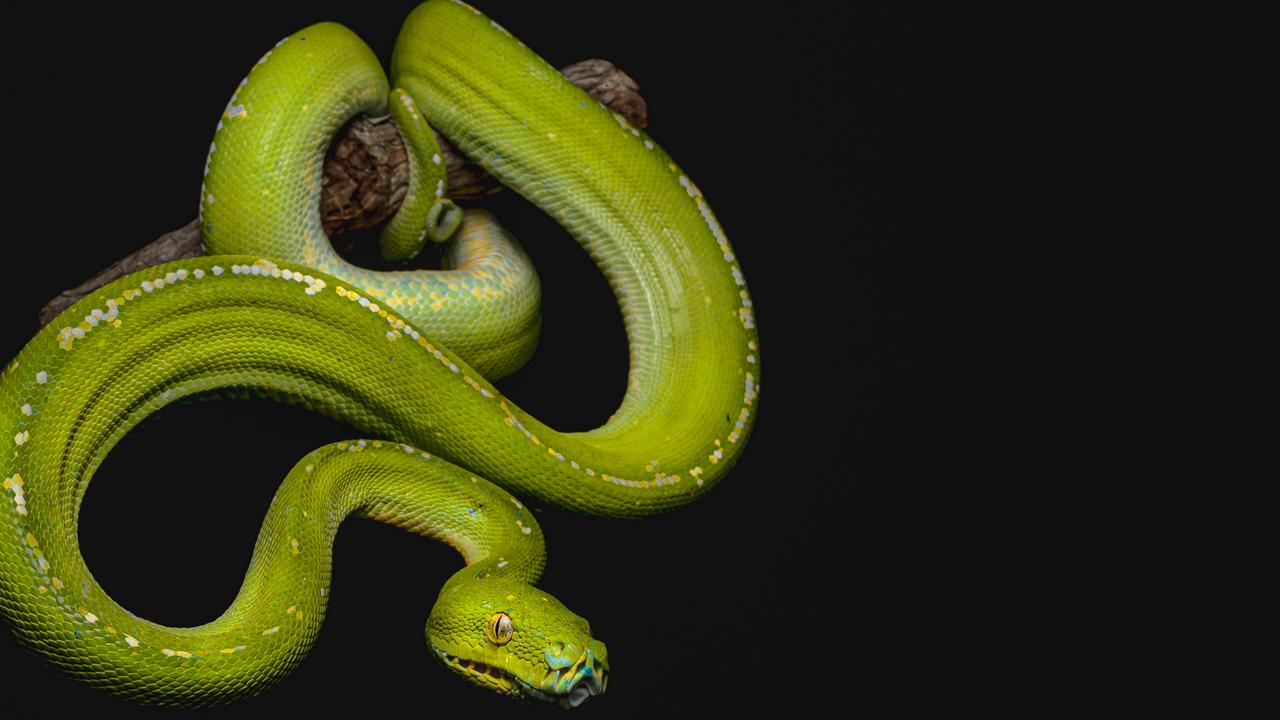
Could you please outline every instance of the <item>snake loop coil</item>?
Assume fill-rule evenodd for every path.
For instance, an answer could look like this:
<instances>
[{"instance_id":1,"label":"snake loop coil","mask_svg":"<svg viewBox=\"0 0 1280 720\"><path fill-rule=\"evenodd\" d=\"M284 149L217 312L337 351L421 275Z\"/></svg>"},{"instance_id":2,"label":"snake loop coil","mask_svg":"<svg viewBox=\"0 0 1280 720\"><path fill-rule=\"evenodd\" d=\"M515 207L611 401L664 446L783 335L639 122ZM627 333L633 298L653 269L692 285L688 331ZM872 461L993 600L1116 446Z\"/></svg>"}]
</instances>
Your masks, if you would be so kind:
<instances>
[{"instance_id":1,"label":"snake loop coil","mask_svg":"<svg viewBox=\"0 0 1280 720\"><path fill-rule=\"evenodd\" d=\"M322 22L285 38L260 60L227 105L214 138L200 199L202 230L211 255L152 267L100 288L50 322L0 374L0 613L22 641L70 675L140 702L207 706L258 692L296 668L317 635L329 597L331 548L340 521L352 514L392 523L451 544L467 563L444 584L425 628L429 649L468 680L504 693L575 705L605 690L609 669L607 650L582 619L535 585L545 564L541 529L520 495L595 515L638 518L693 502L718 482L740 456L755 417L761 367L752 303L732 248L699 188L646 133L598 103L489 18L460 1L430 0L411 12L394 47L390 87L369 47L342 26ZM285 479L266 516L240 593L221 617L197 628L166 627L134 616L109 597L84 564L76 534L79 506L93 474L111 448L146 416L175 401L229 388L286 399L347 422L371 438L326 445L303 458ZM587 432L561 433L519 409L488 381L517 369L532 350L539 323L537 278L520 246L486 212L457 210L444 196L444 170L428 122L488 172L558 221L593 257L618 296L630 348L629 380L623 403L605 425ZM384 255L401 258L452 234L448 270L375 273L348 265L334 254L318 221L318 195L325 149L335 130L357 113L393 114L412 154L410 195L382 237Z\"/></svg>"}]
</instances>

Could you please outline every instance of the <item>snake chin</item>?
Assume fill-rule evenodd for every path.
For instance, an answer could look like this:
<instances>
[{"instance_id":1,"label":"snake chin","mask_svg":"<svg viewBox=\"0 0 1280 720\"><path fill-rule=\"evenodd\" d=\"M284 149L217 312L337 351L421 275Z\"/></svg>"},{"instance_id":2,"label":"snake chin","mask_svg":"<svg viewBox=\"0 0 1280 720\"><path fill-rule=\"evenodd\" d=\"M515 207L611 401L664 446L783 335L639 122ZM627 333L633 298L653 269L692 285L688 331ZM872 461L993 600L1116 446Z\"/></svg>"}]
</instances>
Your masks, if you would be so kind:
<instances>
[{"instance_id":1,"label":"snake chin","mask_svg":"<svg viewBox=\"0 0 1280 720\"><path fill-rule=\"evenodd\" d=\"M505 694L546 702L555 702L565 709L574 708L603 693L607 687L608 671L607 661L597 659L590 649L571 666L555 669L547 667L532 668L523 677L495 665L456 656L436 647L436 653L449 668L477 684Z\"/></svg>"},{"instance_id":2,"label":"snake chin","mask_svg":"<svg viewBox=\"0 0 1280 720\"><path fill-rule=\"evenodd\" d=\"M499 667L481 662L459 657L438 649L436 650L444 663L452 670L459 673L475 683L498 691L504 694L519 695L521 682L515 676Z\"/></svg>"}]
</instances>

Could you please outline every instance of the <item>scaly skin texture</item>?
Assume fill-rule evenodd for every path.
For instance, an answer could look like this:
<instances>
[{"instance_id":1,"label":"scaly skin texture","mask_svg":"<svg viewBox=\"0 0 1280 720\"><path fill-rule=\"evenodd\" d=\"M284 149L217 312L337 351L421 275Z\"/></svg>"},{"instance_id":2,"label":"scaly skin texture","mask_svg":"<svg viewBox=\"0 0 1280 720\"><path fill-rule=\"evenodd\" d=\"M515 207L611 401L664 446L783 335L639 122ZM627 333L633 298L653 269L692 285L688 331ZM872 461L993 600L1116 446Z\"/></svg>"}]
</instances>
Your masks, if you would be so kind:
<instances>
[{"instance_id":1,"label":"scaly skin texture","mask_svg":"<svg viewBox=\"0 0 1280 720\"><path fill-rule=\"evenodd\" d=\"M435 136L410 95L399 87L391 91L390 113L406 146L410 169L410 183L403 202L396 214L388 221L380 238L382 256L389 260L408 259L418 255L428 238L439 243L448 240L458 228L462 217L462 211L445 197L447 175L442 152Z\"/></svg>"},{"instance_id":2,"label":"scaly skin texture","mask_svg":"<svg viewBox=\"0 0 1280 720\"><path fill-rule=\"evenodd\" d=\"M341 517L354 511L442 539L460 549L469 564L446 583L426 627L429 646L451 669L500 691L573 704L604 689L608 653L582 620L532 585L543 564L540 530L509 491L599 516L638 517L678 507L707 493L738 459L753 422L759 384L759 357L750 300L731 248L697 188L646 135L594 101L502 29L465 4L432 0L412 12L397 43L392 72L426 118L489 171L559 220L596 260L620 299L632 357L623 405L604 426L588 432L560 433L520 410L443 341L391 308L374 292L310 267L261 253L197 258L161 265L111 283L68 309L34 338L0 374L0 481L0 609L22 641L74 676L141 701L168 704L212 704L256 692L283 676L306 654L323 614L333 533ZM197 628L168 628L135 617L105 594L84 565L75 530L87 484L113 445L143 418L178 399L227 389L252 392L313 408L380 439L316 450L289 475L269 513L241 592L223 617ZM505 643L492 640L490 622L504 612L514 633ZM493 242L487 253L516 252Z\"/></svg>"},{"instance_id":3,"label":"scaly skin texture","mask_svg":"<svg viewBox=\"0 0 1280 720\"><path fill-rule=\"evenodd\" d=\"M283 39L256 63L228 103L218 123L207 160L199 207L203 242L211 254L260 254L333 274L430 333L459 354L480 373L494 380L517 370L534 351L540 325L538 280L528 257L492 218L460 235L447 252L456 257L472 258L472 262L453 262L448 272L417 270L385 272L356 267L338 255L323 230L319 203L326 148L336 132L356 114L391 115L406 141L412 171L405 202L383 231L381 245L384 257L403 258L417 254L433 229L424 226L433 205L444 202L445 168L437 144L412 96L398 88L389 92L383 71L368 45L348 29L335 23L317 23Z\"/></svg>"}]
</instances>

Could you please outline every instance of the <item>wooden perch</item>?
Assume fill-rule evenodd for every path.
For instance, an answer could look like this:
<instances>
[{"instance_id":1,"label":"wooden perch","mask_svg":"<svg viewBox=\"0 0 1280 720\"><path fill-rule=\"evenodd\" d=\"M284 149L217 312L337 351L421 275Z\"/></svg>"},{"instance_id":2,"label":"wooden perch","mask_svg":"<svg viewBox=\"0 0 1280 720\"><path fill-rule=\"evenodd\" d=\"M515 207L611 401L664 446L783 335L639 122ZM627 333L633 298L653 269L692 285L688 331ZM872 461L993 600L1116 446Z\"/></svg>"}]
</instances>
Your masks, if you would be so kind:
<instances>
[{"instance_id":1,"label":"wooden perch","mask_svg":"<svg viewBox=\"0 0 1280 720\"><path fill-rule=\"evenodd\" d=\"M407 193L409 169L405 147L391 119L373 120L363 116L351 121L339 139L332 144L325 163L320 208L324 228L330 236L375 227L395 214ZM63 291L43 307L38 316L41 327L51 321L61 311L98 288L125 275L156 264L205 254L197 220L169 233L106 268L75 288ZM562 68L565 77L638 127L647 127L647 107L635 81L607 60L590 59ZM447 164L447 196L456 201L469 201L500 191L503 187L480 167L472 163L448 141L437 134Z\"/></svg>"}]
</instances>

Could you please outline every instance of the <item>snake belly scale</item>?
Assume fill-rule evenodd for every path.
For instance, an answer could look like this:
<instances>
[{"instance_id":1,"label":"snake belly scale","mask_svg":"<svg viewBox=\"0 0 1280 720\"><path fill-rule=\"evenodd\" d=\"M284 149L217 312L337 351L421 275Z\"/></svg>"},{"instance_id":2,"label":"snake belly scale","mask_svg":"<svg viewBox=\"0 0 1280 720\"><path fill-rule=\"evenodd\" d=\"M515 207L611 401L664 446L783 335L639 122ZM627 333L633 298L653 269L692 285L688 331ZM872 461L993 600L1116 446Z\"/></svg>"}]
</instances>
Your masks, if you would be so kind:
<instances>
[{"instance_id":1,"label":"snake belly scale","mask_svg":"<svg viewBox=\"0 0 1280 720\"><path fill-rule=\"evenodd\" d=\"M318 248L309 209L314 157L329 140L317 129L386 104L385 82L372 69L318 127L264 130L311 144L284 178L270 175L230 134L218 142L201 200L203 220L236 245L260 236L268 243L148 268L96 290L45 327L0 373L0 612L25 644L71 676L144 703L208 706L259 692L296 668L316 637L330 593L330 547L339 522L353 514L389 522L451 544L467 564L446 582L425 627L428 647L447 667L477 684L511 695L575 705L605 690L609 669L607 651L585 621L534 585L545 563L540 527L519 498L534 498L587 514L639 518L690 503L712 488L738 460L754 420L759 389L759 351L751 300L735 255L700 190L646 134L586 95L496 23L463 2L428 0L407 18L392 58L392 82L423 118L493 175L556 219L594 257L618 298L629 343L630 367L625 398L608 423L588 432L562 433L540 422L504 397L475 366L500 374L527 351L528 302L513 324L491 305L462 351L450 344L464 322L445 319L447 340L437 337L428 279L345 276L347 269L315 255L295 256L282 243ZM289 473L267 514L244 583L230 608L213 622L194 628L166 627L132 615L102 591L80 554L76 530L81 499L102 458L142 419L177 400L231 389L292 402L347 422L368 437L314 450ZM527 258L488 214L468 210L457 234L457 285L527 292ZM348 43L350 32L327 22L297 32L276 49L307 46L300 69L251 73L224 116L217 136L268 115L271 88L254 83L307 71L306 59L323 43ZM390 246L401 252L418 239L400 229ZM291 196L289 204L272 206L272 194Z\"/></svg>"}]
</instances>

